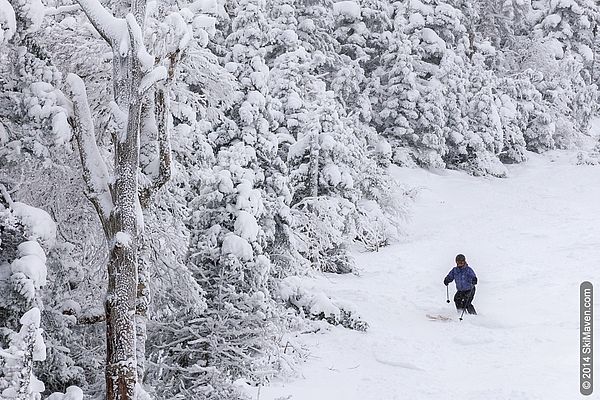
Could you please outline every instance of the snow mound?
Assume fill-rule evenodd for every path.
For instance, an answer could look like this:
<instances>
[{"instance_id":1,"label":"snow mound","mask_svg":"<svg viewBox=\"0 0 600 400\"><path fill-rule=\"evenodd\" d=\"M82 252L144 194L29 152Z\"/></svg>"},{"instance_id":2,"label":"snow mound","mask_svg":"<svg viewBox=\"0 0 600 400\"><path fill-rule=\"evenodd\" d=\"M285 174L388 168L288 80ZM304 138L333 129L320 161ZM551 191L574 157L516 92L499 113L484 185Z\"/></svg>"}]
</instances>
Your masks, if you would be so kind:
<instances>
[{"instance_id":1,"label":"snow mound","mask_svg":"<svg viewBox=\"0 0 600 400\"><path fill-rule=\"evenodd\" d=\"M52 248L56 242L56 224L47 212L41 209L19 202L14 202L11 207L15 216L21 219L22 223L25 225L27 238L31 240L34 239L39 241L47 247Z\"/></svg>"},{"instance_id":2,"label":"snow mound","mask_svg":"<svg viewBox=\"0 0 600 400\"><path fill-rule=\"evenodd\" d=\"M239 212L234 225L234 232L241 237L251 242L256 240L260 229L255 217L251 214L243 210Z\"/></svg>"},{"instance_id":3,"label":"snow mound","mask_svg":"<svg viewBox=\"0 0 600 400\"><path fill-rule=\"evenodd\" d=\"M242 260L247 261L251 261L253 257L253 250L251 246L247 240L235 234L231 233L223 238L223 243L221 248L221 252L223 255L227 255L231 254Z\"/></svg>"},{"instance_id":4,"label":"snow mound","mask_svg":"<svg viewBox=\"0 0 600 400\"><path fill-rule=\"evenodd\" d=\"M361 9L359 4L353 1L342 1L333 4L333 10L335 15L340 15L345 17L349 19L361 19Z\"/></svg>"},{"instance_id":5,"label":"snow mound","mask_svg":"<svg viewBox=\"0 0 600 400\"><path fill-rule=\"evenodd\" d=\"M14 260L11 264L11 270L13 274L19 273L23 273L26 277L32 281L36 290L46 285L47 269L44 261L36 255L27 255Z\"/></svg>"},{"instance_id":6,"label":"snow mound","mask_svg":"<svg viewBox=\"0 0 600 400\"><path fill-rule=\"evenodd\" d=\"M56 392L50 395L46 400L83 400L83 391L79 387L75 386L71 386L66 389L65 394Z\"/></svg>"}]
</instances>

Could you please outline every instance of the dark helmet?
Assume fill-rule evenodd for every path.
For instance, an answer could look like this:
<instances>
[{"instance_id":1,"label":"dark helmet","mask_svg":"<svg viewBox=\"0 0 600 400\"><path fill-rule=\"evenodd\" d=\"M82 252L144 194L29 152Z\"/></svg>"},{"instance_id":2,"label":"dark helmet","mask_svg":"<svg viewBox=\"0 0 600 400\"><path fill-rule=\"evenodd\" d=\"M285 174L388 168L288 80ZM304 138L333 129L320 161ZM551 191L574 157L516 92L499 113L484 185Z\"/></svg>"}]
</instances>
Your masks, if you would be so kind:
<instances>
[{"instance_id":1,"label":"dark helmet","mask_svg":"<svg viewBox=\"0 0 600 400\"><path fill-rule=\"evenodd\" d=\"M465 262L466 260L465 256L462 254L458 254L455 259L456 262Z\"/></svg>"}]
</instances>

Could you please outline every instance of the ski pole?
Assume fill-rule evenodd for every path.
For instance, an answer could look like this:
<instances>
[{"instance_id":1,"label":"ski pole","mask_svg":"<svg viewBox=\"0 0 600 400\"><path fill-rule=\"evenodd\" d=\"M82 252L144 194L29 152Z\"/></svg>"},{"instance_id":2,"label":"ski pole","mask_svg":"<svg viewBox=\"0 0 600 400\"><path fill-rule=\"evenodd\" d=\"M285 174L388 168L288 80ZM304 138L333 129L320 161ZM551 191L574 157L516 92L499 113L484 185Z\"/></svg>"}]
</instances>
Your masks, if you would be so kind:
<instances>
[{"instance_id":1,"label":"ski pole","mask_svg":"<svg viewBox=\"0 0 600 400\"><path fill-rule=\"evenodd\" d=\"M467 308L463 308L461 315L459 319L461 321L463 320L463 316L465 312L465 309Z\"/></svg>"},{"instance_id":2,"label":"ski pole","mask_svg":"<svg viewBox=\"0 0 600 400\"><path fill-rule=\"evenodd\" d=\"M447 303L450 303L449 296L449 289L448 285L446 285L447 289Z\"/></svg>"}]
</instances>

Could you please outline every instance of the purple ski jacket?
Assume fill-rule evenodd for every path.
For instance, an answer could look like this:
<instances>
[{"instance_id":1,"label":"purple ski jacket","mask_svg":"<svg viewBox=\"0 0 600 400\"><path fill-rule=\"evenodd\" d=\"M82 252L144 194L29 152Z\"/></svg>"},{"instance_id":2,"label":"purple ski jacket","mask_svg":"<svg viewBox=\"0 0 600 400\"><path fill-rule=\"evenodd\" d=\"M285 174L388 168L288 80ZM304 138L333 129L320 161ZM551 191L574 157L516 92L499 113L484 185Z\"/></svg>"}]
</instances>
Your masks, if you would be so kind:
<instances>
[{"instance_id":1,"label":"purple ski jacket","mask_svg":"<svg viewBox=\"0 0 600 400\"><path fill-rule=\"evenodd\" d=\"M445 285L455 280L456 286L457 291L467 291L472 289L477 282L477 277L475 273L472 268L466 265L462 267L454 267L448 274L444 280Z\"/></svg>"}]
</instances>

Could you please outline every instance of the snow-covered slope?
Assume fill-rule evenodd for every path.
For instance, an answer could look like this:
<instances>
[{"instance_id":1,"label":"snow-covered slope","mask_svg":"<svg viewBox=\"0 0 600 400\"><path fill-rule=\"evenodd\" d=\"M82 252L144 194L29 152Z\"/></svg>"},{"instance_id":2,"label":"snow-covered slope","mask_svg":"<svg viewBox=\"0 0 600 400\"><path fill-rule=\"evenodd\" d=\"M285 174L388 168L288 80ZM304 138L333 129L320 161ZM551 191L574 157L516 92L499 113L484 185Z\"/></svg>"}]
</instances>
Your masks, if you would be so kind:
<instances>
[{"instance_id":1,"label":"snow-covered slope","mask_svg":"<svg viewBox=\"0 0 600 400\"><path fill-rule=\"evenodd\" d=\"M397 169L397 176L402 182L420 188L405 242L384 249L377 253L356 253L362 276L327 276L311 283L336 297L351 300L371 326L366 334L333 327L329 332L302 335L302 340L311 350L311 356L301 367L300 377L282 382L275 382L253 395L261 399L326 400L369 400L418 399L475 400L574 399L580 397L578 368L579 286L582 281L600 282L600 166L575 166L573 153L555 152L542 155L530 154L526 164L510 167L511 177L507 179L480 178L453 171L432 172L410 169ZM425 313L442 313L455 316L453 304L446 304L446 289L442 282L457 253L464 253L480 279L474 304L481 315L465 317L464 321L441 322L426 320ZM451 298L455 290L451 283Z\"/></svg>"}]
</instances>

